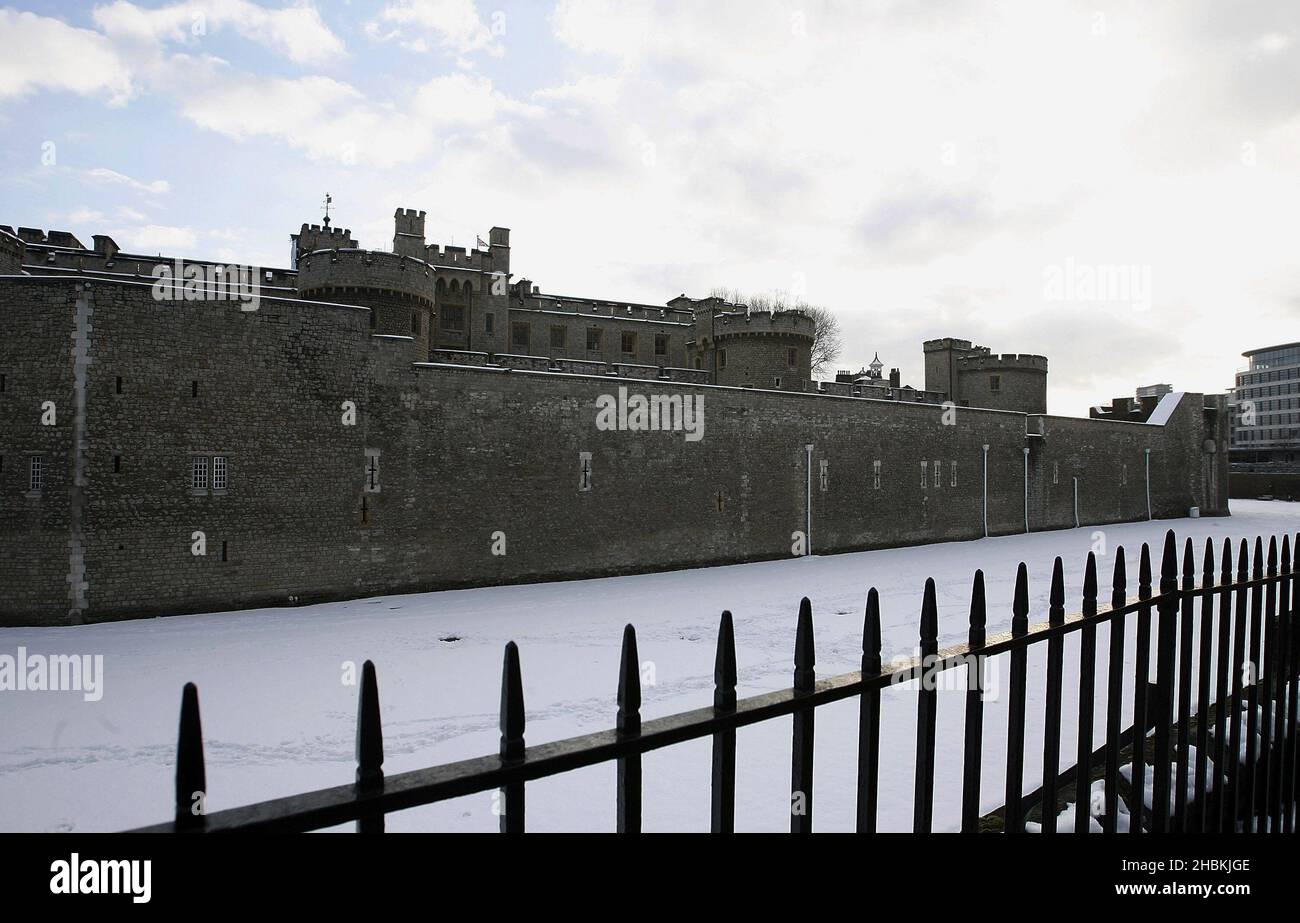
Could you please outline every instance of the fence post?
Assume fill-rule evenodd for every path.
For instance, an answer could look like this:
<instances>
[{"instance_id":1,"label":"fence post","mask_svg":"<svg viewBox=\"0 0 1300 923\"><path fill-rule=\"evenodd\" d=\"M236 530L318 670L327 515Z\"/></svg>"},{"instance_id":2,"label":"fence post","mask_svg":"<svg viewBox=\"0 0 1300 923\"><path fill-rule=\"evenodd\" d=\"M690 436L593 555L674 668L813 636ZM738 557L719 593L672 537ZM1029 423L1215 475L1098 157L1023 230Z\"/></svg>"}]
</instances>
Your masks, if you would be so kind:
<instances>
[{"instance_id":1,"label":"fence post","mask_svg":"<svg viewBox=\"0 0 1300 923\"><path fill-rule=\"evenodd\" d=\"M515 763L524 758L526 748L524 736L525 712L519 655L516 643L512 640L505 645L500 710L500 741L499 754L503 763ZM523 781L507 785L500 790L501 803L500 808L499 827L500 833L523 833L525 826L525 789Z\"/></svg>"},{"instance_id":2,"label":"fence post","mask_svg":"<svg viewBox=\"0 0 1300 923\"><path fill-rule=\"evenodd\" d=\"M382 767L384 757L376 672L372 661L366 660L363 665L361 686L359 691L356 745L356 792L360 795L383 790L384 778ZM383 833L385 829L385 815L381 812L361 816L356 821L355 825L357 833Z\"/></svg>"},{"instance_id":3,"label":"fence post","mask_svg":"<svg viewBox=\"0 0 1300 923\"><path fill-rule=\"evenodd\" d=\"M932 826L936 721L937 715L936 661L938 650L938 630L934 580L927 577L920 619L920 671L918 679L918 694L913 833L930 833Z\"/></svg>"},{"instance_id":4,"label":"fence post","mask_svg":"<svg viewBox=\"0 0 1300 923\"><path fill-rule=\"evenodd\" d=\"M972 653L967 662L967 686L964 735L962 833L977 833L980 813L980 791L982 760L982 734L985 655L974 653L983 648L986 642L986 597L983 571L976 569L972 587L969 620L968 650Z\"/></svg>"},{"instance_id":5,"label":"fence post","mask_svg":"<svg viewBox=\"0 0 1300 923\"><path fill-rule=\"evenodd\" d=\"M1263 614L1264 630L1264 649L1261 677L1261 762L1259 768L1261 787L1261 832L1277 832L1272 827L1274 734L1272 725L1274 712L1274 683L1277 666L1279 633L1276 615L1277 593L1277 545L1275 536L1271 536L1268 546L1266 575L1270 579L1265 588L1266 601Z\"/></svg>"},{"instance_id":6,"label":"fence post","mask_svg":"<svg viewBox=\"0 0 1300 923\"><path fill-rule=\"evenodd\" d=\"M617 697L618 705L616 729L620 739L640 736L641 724L640 714L641 696L639 662L635 630L629 623L624 631ZM641 753L631 753L617 759L617 785L616 828L618 833L639 833L641 829L642 763Z\"/></svg>"},{"instance_id":7,"label":"fence post","mask_svg":"<svg viewBox=\"0 0 1300 923\"><path fill-rule=\"evenodd\" d=\"M1195 817L1189 820L1197 832L1207 832L1209 826L1208 797L1209 788L1208 771L1212 652L1214 633L1214 593L1208 592L1214 585L1215 568L1213 539L1206 537L1202 568L1202 589L1206 591L1202 597L1200 633L1200 650L1198 670L1197 726L1194 795Z\"/></svg>"},{"instance_id":8,"label":"fence post","mask_svg":"<svg viewBox=\"0 0 1300 923\"><path fill-rule=\"evenodd\" d=\"M857 810L857 833L875 833L877 820L881 690L876 688L862 694L860 698ZM862 649L862 678L877 677L881 674L881 633L878 591L873 587L868 592L864 622Z\"/></svg>"},{"instance_id":9,"label":"fence post","mask_svg":"<svg viewBox=\"0 0 1300 923\"><path fill-rule=\"evenodd\" d=\"M1259 703L1262 635L1262 613L1263 593L1257 583L1250 593L1250 612L1249 673L1251 682L1247 692L1246 760L1244 770L1245 807L1244 832L1254 834L1256 827L1255 813L1256 807L1256 778L1259 753ZM1255 542L1251 577L1252 581L1260 581L1263 577L1263 553L1262 538L1257 536Z\"/></svg>"},{"instance_id":10,"label":"fence post","mask_svg":"<svg viewBox=\"0 0 1300 923\"><path fill-rule=\"evenodd\" d=\"M736 757L736 730L731 728L714 733L712 744L711 833L734 833ZM715 659L714 682L714 712L719 715L733 713L736 708L737 667L732 613L728 610L722 612Z\"/></svg>"},{"instance_id":11,"label":"fence post","mask_svg":"<svg viewBox=\"0 0 1300 923\"><path fill-rule=\"evenodd\" d=\"M1105 815L1103 823L1103 833L1117 833L1119 797L1118 783L1119 775L1125 630L1122 617L1112 615L1109 622L1105 791ZM1116 611L1126 606L1127 598L1125 553L1123 546L1117 546L1112 582L1111 608Z\"/></svg>"},{"instance_id":12,"label":"fence post","mask_svg":"<svg viewBox=\"0 0 1300 923\"><path fill-rule=\"evenodd\" d=\"M1287 765L1285 760L1290 727L1295 723L1294 713L1287 708L1290 661L1290 551L1289 536L1284 535L1281 544L1280 578L1277 584L1277 606L1274 619L1277 635L1272 668L1275 724L1273 739L1274 755L1270 770L1271 785L1270 813L1273 833L1284 832L1286 822L1292 815L1286 796Z\"/></svg>"},{"instance_id":13,"label":"fence post","mask_svg":"<svg viewBox=\"0 0 1300 923\"><path fill-rule=\"evenodd\" d=\"M1189 761L1192 668L1195 576L1192 539L1188 537L1185 541L1182 563L1182 592L1180 600L1180 611L1178 665L1177 757L1173 825L1171 829L1178 832L1187 832L1187 794L1189 778Z\"/></svg>"},{"instance_id":14,"label":"fence post","mask_svg":"<svg viewBox=\"0 0 1300 923\"><path fill-rule=\"evenodd\" d=\"M1027 677L1027 646L1018 644L1010 650L1010 680L1006 779L1005 784L1004 829L1007 834L1024 833L1023 804L1023 778L1025 723L1025 700ZM1026 565L1022 561L1018 567L1013 605L1012 634L1014 640L1028 635L1028 582Z\"/></svg>"},{"instance_id":15,"label":"fence post","mask_svg":"<svg viewBox=\"0 0 1300 923\"><path fill-rule=\"evenodd\" d=\"M1137 612L1134 693L1134 706L1131 789L1137 796L1130 807L1130 833L1141 833L1145 807L1144 796L1147 766L1145 761L1146 729L1150 726L1147 701L1150 684L1150 655L1152 576L1149 544L1143 543L1140 552L1138 597L1142 603Z\"/></svg>"},{"instance_id":16,"label":"fence post","mask_svg":"<svg viewBox=\"0 0 1300 923\"><path fill-rule=\"evenodd\" d=\"M179 727L177 754L175 805L175 827L177 831L202 829L205 823L206 801L206 783L205 764L197 687L190 681L183 688Z\"/></svg>"},{"instance_id":17,"label":"fence post","mask_svg":"<svg viewBox=\"0 0 1300 923\"><path fill-rule=\"evenodd\" d=\"M1231 814L1229 818L1230 832L1235 832L1241 809L1243 745L1243 729L1242 709L1244 692L1248 636L1248 590L1244 585L1249 579L1249 554L1247 540L1242 538L1239 545L1236 580L1237 584L1234 611L1233 675L1230 714L1230 754L1226 761L1230 782L1229 793Z\"/></svg>"},{"instance_id":18,"label":"fence post","mask_svg":"<svg viewBox=\"0 0 1300 923\"><path fill-rule=\"evenodd\" d=\"M1057 833L1057 800L1061 727L1062 688L1064 637L1054 633L1048 640L1046 690L1044 720L1043 777L1041 807L1041 829L1043 833ZM1065 617L1064 606L1065 598L1062 560L1059 556L1055 559L1049 597L1049 625L1054 628L1064 625Z\"/></svg>"},{"instance_id":19,"label":"fence post","mask_svg":"<svg viewBox=\"0 0 1300 923\"><path fill-rule=\"evenodd\" d=\"M1098 591L1095 553L1088 552L1083 590L1082 613L1084 625L1081 631L1077 747L1076 752L1075 833L1088 833L1091 825L1091 766L1094 714L1096 631L1097 597Z\"/></svg>"},{"instance_id":20,"label":"fence post","mask_svg":"<svg viewBox=\"0 0 1300 923\"><path fill-rule=\"evenodd\" d=\"M1157 670L1156 691L1156 723L1154 739L1152 833L1169 833L1171 783L1170 774L1172 756L1171 743L1174 712L1173 696L1175 676L1175 658L1177 646L1177 619L1179 607L1177 546L1173 530L1167 530L1161 566L1160 594L1157 600L1158 630L1156 650Z\"/></svg>"},{"instance_id":21,"label":"fence post","mask_svg":"<svg viewBox=\"0 0 1300 923\"><path fill-rule=\"evenodd\" d=\"M1228 695L1230 687L1232 632L1232 542L1225 537L1221 553L1219 587L1219 614L1215 692L1215 735L1213 764L1216 769L1215 793L1217 797L1217 809L1211 819L1212 832L1222 832L1232 824L1233 815L1230 811L1229 788L1231 769L1227 762L1230 710ZM1234 752L1231 759L1237 760Z\"/></svg>"},{"instance_id":22,"label":"fence post","mask_svg":"<svg viewBox=\"0 0 1300 923\"><path fill-rule=\"evenodd\" d=\"M1287 663L1284 675L1285 683L1282 690L1286 703L1287 731L1282 753L1283 817L1282 832L1291 833L1295 831L1296 789L1296 750L1298 717L1297 713L1300 664L1300 621L1297 617L1297 592L1300 588L1296 585L1298 563L1286 551L1293 546L1296 559L1300 557L1300 545L1291 546L1288 534L1284 538L1283 568L1286 602L1283 606L1283 617L1287 622Z\"/></svg>"},{"instance_id":23,"label":"fence post","mask_svg":"<svg viewBox=\"0 0 1300 923\"><path fill-rule=\"evenodd\" d=\"M791 833L812 833L814 709L810 707L794 712L793 718L791 804ZM793 688L796 695L815 691L815 660L812 629L811 603L806 597L801 600L797 626Z\"/></svg>"}]
</instances>

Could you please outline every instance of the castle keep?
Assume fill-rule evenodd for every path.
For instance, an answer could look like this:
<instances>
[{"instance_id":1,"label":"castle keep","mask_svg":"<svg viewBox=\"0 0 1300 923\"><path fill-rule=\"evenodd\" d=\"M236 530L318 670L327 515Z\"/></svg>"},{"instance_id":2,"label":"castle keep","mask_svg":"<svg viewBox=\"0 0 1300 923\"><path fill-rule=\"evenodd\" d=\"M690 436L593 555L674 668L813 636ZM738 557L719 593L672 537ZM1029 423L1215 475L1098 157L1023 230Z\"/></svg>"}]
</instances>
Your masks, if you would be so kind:
<instances>
[{"instance_id":1,"label":"castle keep","mask_svg":"<svg viewBox=\"0 0 1300 923\"><path fill-rule=\"evenodd\" d=\"M0 228L0 305L6 336L0 343L0 624L62 624L454 587L616 574L789 556L796 531L819 553L1182 515L1195 505L1205 514L1226 514L1227 415L1222 395L1166 394L1145 422L1046 415L1046 359L1000 354L956 338L926 341L923 391L873 369L812 380L813 321L798 312L758 312L714 298L677 297L660 306L557 295L511 273L510 231L499 227L474 251L426 242L423 212L398 209L391 250L362 250L346 229L304 224L294 236L289 268L258 269L256 303L213 297L217 263L185 260L204 271L192 298L154 285L158 257L126 253L103 234L88 248L68 232ZM620 409L642 399L702 408L701 439L669 427L597 426L598 413L615 399Z\"/></svg>"}]
</instances>

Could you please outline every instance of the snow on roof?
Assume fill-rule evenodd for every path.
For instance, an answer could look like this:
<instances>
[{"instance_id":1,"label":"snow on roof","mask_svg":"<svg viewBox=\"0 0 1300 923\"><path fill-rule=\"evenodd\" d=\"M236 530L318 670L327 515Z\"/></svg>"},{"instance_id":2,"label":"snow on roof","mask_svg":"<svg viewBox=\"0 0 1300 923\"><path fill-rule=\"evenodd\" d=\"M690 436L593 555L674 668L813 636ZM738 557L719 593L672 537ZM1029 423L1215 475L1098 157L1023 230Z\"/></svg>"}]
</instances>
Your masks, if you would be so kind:
<instances>
[{"instance_id":1,"label":"snow on roof","mask_svg":"<svg viewBox=\"0 0 1300 923\"><path fill-rule=\"evenodd\" d=\"M1162 396L1159 403L1146 422L1155 425L1164 425L1168 422L1183 396L1185 392L1171 392Z\"/></svg>"}]
</instances>

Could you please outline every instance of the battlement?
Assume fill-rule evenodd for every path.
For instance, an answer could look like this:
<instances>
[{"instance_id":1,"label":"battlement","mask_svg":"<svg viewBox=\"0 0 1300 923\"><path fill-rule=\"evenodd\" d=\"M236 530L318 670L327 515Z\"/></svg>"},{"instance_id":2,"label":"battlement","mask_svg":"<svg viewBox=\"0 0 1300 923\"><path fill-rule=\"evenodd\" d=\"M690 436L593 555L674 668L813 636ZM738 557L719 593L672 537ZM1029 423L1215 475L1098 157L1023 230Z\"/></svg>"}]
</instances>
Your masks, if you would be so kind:
<instances>
[{"instance_id":1,"label":"battlement","mask_svg":"<svg viewBox=\"0 0 1300 923\"><path fill-rule=\"evenodd\" d=\"M932 352L946 350L971 351L981 351L986 354L990 351L987 347L972 345L971 341L962 339L946 337L924 341L923 346L923 352Z\"/></svg>"},{"instance_id":2,"label":"battlement","mask_svg":"<svg viewBox=\"0 0 1300 923\"><path fill-rule=\"evenodd\" d=\"M356 245L349 229L336 228L304 223L295 238L296 242L295 247L298 256L320 250L333 249L355 249Z\"/></svg>"},{"instance_id":3,"label":"battlement","mask_svg":"<svg viewBox=\"0 0 1300 923\"><path fill-rule=\"evenodd\" d=\"M495 268L490 252L448 245L428 244L424 249L426 262L439 267L479 270L491 270Z\"/></svg>"},{"instance_id":4,"label":"battlement","mask_svg":"<svg viewBox=\"0 0 1300 923\"><path fill-rule=\"evenodd\" d=\"M352 288L400 293L432 304L436 270L423 260L390 252L355 249L324 249L304 254L300 260L298 272L298 292L304 297L323 290Z\"/></svg>"},{"instance_id":5,"label":"battlement","mask_svg":"<svg viewBox=\"0 0 1300 923\"><path fill-rule=\"evenodd\" d=\"M815 325L811 317L795 311L751 311L747 312L719 312L714 314L714 338L720 341L727 337L753 335L780 335L813 338Z\"/></svg>"},{"instance_id":6,"label":"battlement","mask_svg":"<svg viewBox=\"0 0 1300 923\"><path fill-rule=\"evenodd\" d=\"M0 229L0 274L9 275L21 273L26 246L23 240L7 229Z\"/></svg>"},{"instance_id":7,"label":"battlement","mask_svg":"<svg viewBox=\"0 0 1300 923\"><path fill-rule=\"evenodd\" d=\"M1029 354L1006 354L997 355L985 354L961 356L956 359L959 371L977 370L984 371L1015 370L1041 372L1045 374L1048 370L1048 360L1045 356Z\"/></svg>"}]
</instances>

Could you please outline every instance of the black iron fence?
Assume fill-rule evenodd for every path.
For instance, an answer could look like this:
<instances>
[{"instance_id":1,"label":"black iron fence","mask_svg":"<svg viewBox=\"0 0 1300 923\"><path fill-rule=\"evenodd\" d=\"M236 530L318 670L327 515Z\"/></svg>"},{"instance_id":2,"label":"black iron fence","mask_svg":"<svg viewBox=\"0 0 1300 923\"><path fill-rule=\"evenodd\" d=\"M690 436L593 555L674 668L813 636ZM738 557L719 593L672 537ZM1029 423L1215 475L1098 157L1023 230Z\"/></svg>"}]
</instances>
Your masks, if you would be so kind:
<instances>
[{"instance_id":1,"label":"black iron fence","mask_svg":"<svg viewBox=\"0 0 1300 923\"><path fill-rule=\"evenodd\" d=\"M1093 783L1103 781L1105 802L1099 822L1105 832L1116 833L1121 812L1121 758L1129 756L1129 831L1295 831L1297 784L1297 675L1300 670L1300 565L1293 569L1290 536L1267 543L1240 541L1234 578L1232 541L1224 539L1217 582L1213 542L1206 540L1198 587L1192 542L1187 539L1180 569L1175 534L1168 531L1155 594L1148 546L1141 549L1137 596L1130 600L1123 548L1117 549L1109 608L1099 607L1096 557L1087 560L1080 613L1068 616L1061 558L1055 560L1046 622L1031 626L1027 567L1018 566L1010 633L987 637L983 573L974 573L967 644L940 651L934 580L927 580L920 615L920 656L895 669L882 669L880 610L875 588L867 595L861 671L818 680L814 673L812 605L803 598L798 615L792 687L739 700L732 613L723 611L718 639L713 706L643 722L636 633L630 624L624 632L614 729L527 747L519 653L513 641L505 646L498 754L386 776L375 665L365 662L359 693L356 782L208 814L199 809L207 790L197 690L187 683L182 695L174 820L144 831L308 831L354 821L359 832L383 832L387 813L499 788L501 832L524 831L526 783L588 766L617 763L616 823L619 832L637 832L641 827L642 754L706 736L712 738L711 830L730 833L735 823L736 733L740 727L787 717L793 720L791 832L812 831L815 712L819 706L856 697L860 702L856 821L859 832L875 832L879 805L881 690L910 681L918 695L913 830L932 829L939 674L966 667L961 830L1023 832L1027 813L1037 811L1043 832L1056 832L1058 810L1072 801L1075 832L1089 831ZM990 817L980 813L986 660L1004 655L1010 659L1004 807ZM1026 796L1024 772L1029 648L1046 644L1042 787ZM1060 770L1066 637L1079 634L1077 747L1072 768ZM1097 714L1097 627L1105 622L1109 630L1104 714ZM1126 667L1125 647L1127 634L1134 635L1136 666ZM1125 716L1124 687L1132 672L1132 715ZM1104 722L1105 743L1094 751L1095 722ZM1143 799L1148 771L1154 785L1149 809Z\"/></svg>"}]
</instances>

